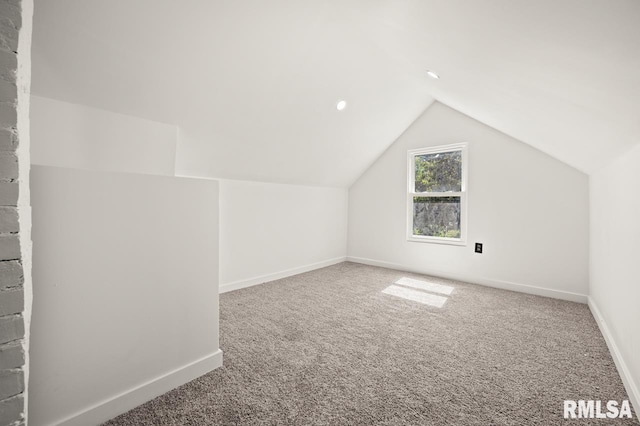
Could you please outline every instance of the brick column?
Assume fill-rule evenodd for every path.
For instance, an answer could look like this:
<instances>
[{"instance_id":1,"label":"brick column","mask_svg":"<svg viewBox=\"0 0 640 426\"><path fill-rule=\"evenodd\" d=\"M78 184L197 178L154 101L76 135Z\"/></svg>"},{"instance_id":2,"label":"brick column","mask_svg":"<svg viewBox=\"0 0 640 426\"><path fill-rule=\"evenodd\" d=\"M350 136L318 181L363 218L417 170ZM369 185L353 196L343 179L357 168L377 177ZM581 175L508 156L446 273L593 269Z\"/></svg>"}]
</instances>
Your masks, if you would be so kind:
<instances>
[{"instance_id":1,"label":"brick column","mask_svg":"<svg viewBox=\"0 0 640 426\"><path fill-rule=\"evenodd\" d=\"M28 181L29 167L29 100L32 0L0 0L0 425L26 425L26 385L28 377L28 329L31 301L31 275L30 206Z\"/></svg>"}]
</instances>

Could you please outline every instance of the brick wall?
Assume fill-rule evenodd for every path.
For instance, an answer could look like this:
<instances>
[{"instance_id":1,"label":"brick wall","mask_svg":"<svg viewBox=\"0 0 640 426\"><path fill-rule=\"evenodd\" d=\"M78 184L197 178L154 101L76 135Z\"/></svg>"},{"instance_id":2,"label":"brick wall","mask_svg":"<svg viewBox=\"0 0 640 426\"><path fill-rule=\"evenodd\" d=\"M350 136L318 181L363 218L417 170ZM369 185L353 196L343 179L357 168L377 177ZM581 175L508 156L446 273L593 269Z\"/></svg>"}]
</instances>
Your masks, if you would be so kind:
<instances>
[{"instance_id":1,"label":"brick wall","mask_svg":"<svg viewBox=\"0 0 640 426\"><path fill-rule=\"evenodd\" d=\"M25 53L23 39L23 5L21 0L0 0L0 425L25 425L27 359L26 354L30 293L28 285L30 274L29 207L28 174L28 100L27 96L29 83L21 73L26 59L29 68L30 28L27 36L29 45ZM26 79L30 78L30 72L26 72ZM27 102L26 110L22 102Z\"/></svg>"}]
</instances>

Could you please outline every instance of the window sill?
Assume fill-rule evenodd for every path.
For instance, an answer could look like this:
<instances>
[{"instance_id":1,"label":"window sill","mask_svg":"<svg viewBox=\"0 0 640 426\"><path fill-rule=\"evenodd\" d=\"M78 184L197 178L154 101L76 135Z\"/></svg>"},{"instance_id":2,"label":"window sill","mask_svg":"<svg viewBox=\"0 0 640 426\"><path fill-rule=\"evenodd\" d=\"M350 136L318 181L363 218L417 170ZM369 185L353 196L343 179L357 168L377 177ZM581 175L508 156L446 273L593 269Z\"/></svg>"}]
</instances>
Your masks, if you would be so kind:
<instances>
[{"instance_id":1,"label":"window sill","mask_svg":"<svg viewBox=\"0 0 640 426\"><path fill-rule=\"evenodd\" d=\"M449 245L466 246L467 244L465 240L452 238L430 237L426 237L408 236L407 241L411 242L428 243Z\"/></svg>"}]
</instances>

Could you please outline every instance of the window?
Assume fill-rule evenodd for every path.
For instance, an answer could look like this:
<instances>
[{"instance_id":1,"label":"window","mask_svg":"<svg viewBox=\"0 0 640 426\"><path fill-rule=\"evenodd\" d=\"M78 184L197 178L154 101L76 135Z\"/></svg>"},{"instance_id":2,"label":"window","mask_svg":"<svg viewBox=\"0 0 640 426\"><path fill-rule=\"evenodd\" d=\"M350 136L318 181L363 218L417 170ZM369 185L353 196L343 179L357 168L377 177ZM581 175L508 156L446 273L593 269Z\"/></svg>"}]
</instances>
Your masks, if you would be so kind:
<instances>
[{"instance_id":1,"label":"window","mask_svg":"<svg viewBox=\"0 0 640 426\"><path fill-rule=\"evenodd\" d=\"M408 240L413 241L465 245L466 235L467 144L459 144L433 147L408 151Z\"/></svg>"}]
</instances>

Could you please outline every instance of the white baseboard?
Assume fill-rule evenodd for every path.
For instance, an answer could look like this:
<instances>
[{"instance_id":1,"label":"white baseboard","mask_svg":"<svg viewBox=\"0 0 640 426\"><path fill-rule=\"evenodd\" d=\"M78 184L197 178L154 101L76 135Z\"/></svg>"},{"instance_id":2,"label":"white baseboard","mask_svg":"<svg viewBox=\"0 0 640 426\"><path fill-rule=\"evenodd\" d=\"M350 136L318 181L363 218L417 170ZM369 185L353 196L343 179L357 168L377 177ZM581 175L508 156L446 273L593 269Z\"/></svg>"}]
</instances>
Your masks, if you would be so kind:
<instances>
[{"instance_id":1,"label":"white baseboard","mask_svg":"<svg viewBox=\"0 0 640 426\"><path fill-rule=\"evenodd\" d=\"M417 268L405 265L371 259L348 256L347 261L392 269L434 276L461 281L497 288L524 293L571 301L581 303L587 303L587 295L576 293L510 282L479 277L424 268Z\"/></svg>"},{"instance_id":2,"label":"white baseboard","mask_svg":"<svg viewBox=\"0 0 640 426\"><path fill-rule=\"evenodd\" d=\"M285 270L273 273L251 278L245 280L241 280L229 283L221 283L219 289L219 293L224 293L256 285L275 280L284 278L306 272L344 262L347 258L343 256L319 262Z\"/></svg>"},{"instance_id":3,"label":"white baseboard","mask_svg":"<svg viewBox=\"0 0 640 426\"><path fill-rule=\"evenodd\" d=\"M56 423L59 426L78 426L97 425L126 412L154 398L222 366L223 354L219 348L217 351L209 355L158 377L97 404Z\"/></svg>"},{"instance_id":4,"label":"white baseboard","mask_svg":"<svg viewBox=\"0 0 640 426\"><path fill-rule=\"evenodd\" d=\"M605 320L592 297L588 296L588 305L596 321L608 347L628 395L631 403L633 405L636 416L640 415L640 391L638 386L631 375L624 359L617 346Z\"/></svg>"}]
</instances>

